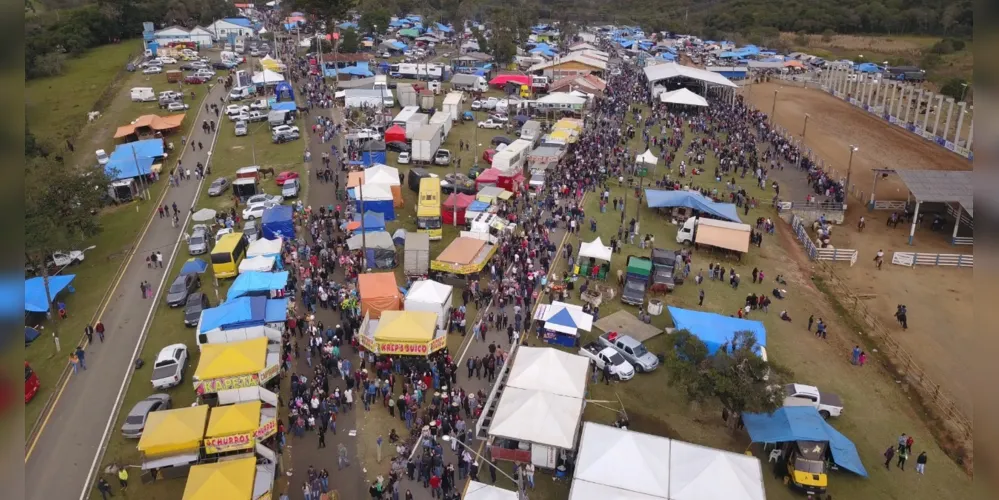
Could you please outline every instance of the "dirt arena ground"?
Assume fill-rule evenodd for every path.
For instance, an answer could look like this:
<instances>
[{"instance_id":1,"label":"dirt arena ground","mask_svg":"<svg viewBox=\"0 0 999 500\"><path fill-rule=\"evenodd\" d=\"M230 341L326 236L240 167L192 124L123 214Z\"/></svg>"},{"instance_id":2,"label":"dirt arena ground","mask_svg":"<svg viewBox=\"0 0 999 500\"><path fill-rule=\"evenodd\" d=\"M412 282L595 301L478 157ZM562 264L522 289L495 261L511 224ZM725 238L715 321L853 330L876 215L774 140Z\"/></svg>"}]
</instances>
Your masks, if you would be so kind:
<instances>
[{"instance_id":1,"label":"dirt arena ground","mask_svg":"<svg viewBox=\"0 0 999 500\"><path fill-rule=\"evenodd\" d=\"M833 230L834 246L859 250L858 262L852 269L847 262L836 264L853 289L935 381L970 415L972 406L971 383L966 377L966 363L972 356L973 299L970 289L972 270L934 267L908 268L889 264L893 251L941 253L972 253L971 247L954 247L949 244L949 230L944 234L931 232L928 228L917 228L913 247L907 244L909 227L901 225L896 229L888 229L885 224L890 212L868 212L861 202L854 199L845 224ZM779 89L776 110L777 124L800 135L805 113L810 115L804 143L845 177L851 143L861 149L855 153L851 181L868 194L873 180L871 168L970 170L972 165L954 154L905 132L821 91L770 84L754 85L750 102L768 112L773 104L773 90ZM890 177L878 181L877 197L884 199L905 200L905 186L896 178ZM903 332L893 315L898 304L907 304L909 328ZM879 249L885 250L886 262L879 272L871 261ZM867 217L867 229L860 234L855 225L861 216Z\"/></svg>"}]
</instances>

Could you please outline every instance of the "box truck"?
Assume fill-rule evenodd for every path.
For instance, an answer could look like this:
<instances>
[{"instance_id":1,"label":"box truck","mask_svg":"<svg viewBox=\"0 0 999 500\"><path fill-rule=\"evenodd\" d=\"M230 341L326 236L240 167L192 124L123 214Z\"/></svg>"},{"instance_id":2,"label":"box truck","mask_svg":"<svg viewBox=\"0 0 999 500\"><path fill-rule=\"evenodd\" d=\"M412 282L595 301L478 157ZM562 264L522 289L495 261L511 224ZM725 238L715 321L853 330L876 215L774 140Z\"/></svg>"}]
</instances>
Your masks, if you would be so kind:
<instances>
[{"instance_id":1,"label":"box truck","mask_svg":"<svg viewBox=\"0 0 999 500\"><path fill-rule=\"evenodd\" d=\"M464 100L464 93L459 91L454 91L448 93L443 102L442 107L442 112L447 114L450 118L452 122L458 121L461 117L462 109L462 103Z\"/></svg>"},{"instance_id":2,"label":"box truck","mask_svg":"<svg viewBox=\"0 0 999 500\"><path fill-rule=\"evenodd\" d=\"M685 244L694 243L698 245L706 245L742 253L748 252L751 229L749 225L699 217L689 217L677 233L676 243Z\"/></svg>"},{"instance_id":3,"label":"box truck","mask_svg":"<svg viewBox=\"0 0 999 500\"><path fill-rule=\"evenodd\" d=\"M421 163L428 164L433 162L435 155L441 144L441 134L440 125L428 125L420 128L412 137L412 160L417 163Z\"/></svg>"}]
</instances>

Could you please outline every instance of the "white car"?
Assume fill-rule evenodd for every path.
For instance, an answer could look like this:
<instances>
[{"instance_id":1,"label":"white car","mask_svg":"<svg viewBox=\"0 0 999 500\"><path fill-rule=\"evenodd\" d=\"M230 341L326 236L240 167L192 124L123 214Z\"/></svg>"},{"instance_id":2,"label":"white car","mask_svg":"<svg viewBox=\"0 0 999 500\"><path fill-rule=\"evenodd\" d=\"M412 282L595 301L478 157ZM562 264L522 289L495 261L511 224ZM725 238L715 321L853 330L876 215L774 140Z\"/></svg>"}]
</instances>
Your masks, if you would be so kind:
<instances>
[{"instance_id":1,"label":"white car","mask_svg":"<svg viewBox=\"0 0 999 500\"><path fill-rule=\"evenodd\" d=\"M170 57L160 57L159 60L162 64L176 64L177 62L178 61L174 58Z\"/></svg>"},{"instance_id":2,"label":"white car","mask_svg":"<svg viewBox=\"0 0 999 500\"><path fill-rule=\"evenodd\" d=\"M500 113L496 113L489 116L489 120L503 124L509 123L509 119L507 115Z\"/></svg>"},{"instance_id":3,"label":"white car","mask_svg":"<svg viewBox=\"0 0 999 500\"><path fill-rule=\"evenodd\" d=\"M225 227L227 228L222 228L218 230L215 236L215 241L219 241L222 236L235 232L232 228Z\"/></svg>"},{"instance_id":4,"label":"white car","mask_svg":"<svg viewBox=\"0 0 999 500\"><path fill-rule=\"evenodd\" d=\"M51 265L58 267L64 267L70 265L82 263L85 257L83 251L77 251L63 252L56 251L51 255L50 260Z\"/></svg>"},{"instance_id":5,"label":"white car","mask_svg":"<svg viewBox=\"0 0 999 500\"><path fill-rule=\"evenodd\" d=\"M382 140L382 136L377 130L370 128L365 128L349 133L354 136L360 140L373 140L378 141Z\"/></svg>"},{"instance_id":6,"label":"white car","mask_svg":"<svg viewBox=\"0 0 999 500\"><path fill-rule=\"evenodd\" d=\"M247 122L250 121L250 114L243 112L233 115L229 115L230 120L234 122L241 121Z\"/></svg>"},{"instance_id":7,"label":"white car","mask_svg":"<svg viewBox=\"0 0 999 500\"><path fill-rule=\"evenodd\" d=\"M181 100L185 97L181 92L170 90L166 91L163 91L158 94L158 98L162 100Z\"/></svg>"},{"instance_id":8,"label":"white car","mask_svg":"<svg viewBox=\"0 0 999 500\"><path fill-rule=\"evenodd\" d=\"M389 52L385 51L386 52L382 52L380 55L381 58L387 59L391 57L391 55Z\"/></svg>"},{"instance_id":9,"label":"white car","mask_svg":"<svg viewBox=\"0 0 999 500\"><path fill-rule=\"evenodd\" d=\"M242 211L243 219L248 220L252 220L262 218L264 211L277 205L277 203L271 202L263 202L265 203L260 203L249 205Z\"/></svg>"},{"instance_id":10,"label":"white car","mask_svg":"<svg viewBox=\"0 0 999 500\"><path fill-rule=\"evenodd\" d=\"M272 128L272 136L275 138L281 138L296 139L300 137L300 132L298 126L280 125Z\"/></svg>"},{"instance_id":11,"label":"white car","mask_svg":"<svg viewBox=\"0 0 999 500\"><path fill-rule=\"evenodd\" d=\"M280 204L282 200L282 197L277 195L257 194L247 199L246 204L247 206L269 202L275 204Z\"/></svg>"},{"instance_id":12,"label":"white car","mask_svg":"<svg viewBox=\"0 0 999 500\"><path fill-rule=\"evenodd\" d=\"M207 79L211 79L215 77L216 73L215 71L210 69L203 68L197 70L194 74L194 76Z\"/></svg>"},{"instance_id":13,"label":"white car","mask_svg":"<svg viewBox=\"0 0 999 500\"><path fill-rule=\"evenodd\" d=\"M178 343L164 347L157 356L153 366L151 378L152 384L154 389L165 389L174 387L180 384L183 378L188 358L188 350L185 344Z\"/></svg>"},{"instance_id":14,"label":"white car","mask_svg":"<svg viewBox=\"0 0 999 500\"><path fill-rule=\"evenodd\" d=\"M491 118L485 121L481 121L477 123L478 128L491 129L501 129L503 126L503 124Z\"/></svg>"},{"instance_id":15,"label":"white car","mask_svg":"<svg viewBox=\"0 0 999 500\"><path fill-rule=\"evenodd\" d=\"M482 109L482 101L477 100L473 100L471 103L471 110L476 111L478 111Z\"/></svg>"},{"instance_id":16,"label":"white car","mask_svg":"<svg viewBox=\"0 0 999 500\"><path fill-rule=\"evenodd\" d=\"M143 74L149 75L154 74L159 74L163 72L163 70L161 66L149 66L143 70Z\"/></svg>"},{"instance_id":17,"label":"white car","mask_svg":"<svg viewBox=\"0 0 999 500\"><path fill-rule=\"evenodd\" d=\"M402 164L409 164L411 161L411 156L409 152L400 152L397 159L397 163Z\"/></svg>"},{"instance_id":18,"label":"white car","mask_svg":"<svg viewBox=\"0 0 999 500\"><path fill-rule=\"evenodd\" d=\"M258 99L248 105L251 110L267 110L269 107L268 101L265 99Z\"/></svg>"},{"instance_id":19,"label":"white car","mask_svg":"<svg viewBox=\"0 0 999 500\"><path fill-rule=\"evenodd\" d=\"M236 136L247 136L248 132L247 122L243 121L236 121L234 131Z\"/></svg>"},{"instance_id":20,"label":"white car","mask_svg":"<svg viewBox=\"0 0 999 500\"><path fill-rule=\"evenodd\" d=\"M499 99L495 97L489 97L488 99L483 102L482 103L482 107L485 109L495 109L499 101Z\"/></svg>"},{"instance_id":21,"label":"white car","mask_svg":"<svg viewBox=\"0 0 999 500\"><path fill-rule=\"evenodd\" d=\"M250 110L249 106L237 104L231 104L226 107L224 112L227 116L237 114L244 113L248 113Z\"/></svg>"},{"instance_id":22,"label":"white car","mask_svg":"<svg viewBox=\"0 0 999 500\"><path fill-rule=\"evenodd\" d=\"M167 105L167 111L181 111L189 109L189 105L185 103L177 102L172 102Z\"/></svg>"}]
</instances>

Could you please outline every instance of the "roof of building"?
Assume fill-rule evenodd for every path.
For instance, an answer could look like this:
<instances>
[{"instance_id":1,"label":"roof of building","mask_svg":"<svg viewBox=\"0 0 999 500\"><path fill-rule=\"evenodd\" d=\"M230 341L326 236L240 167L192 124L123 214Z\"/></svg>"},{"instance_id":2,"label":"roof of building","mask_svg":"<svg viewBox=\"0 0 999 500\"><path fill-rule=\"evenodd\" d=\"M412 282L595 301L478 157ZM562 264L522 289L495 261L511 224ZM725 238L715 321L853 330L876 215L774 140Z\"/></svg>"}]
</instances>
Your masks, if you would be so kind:
<instances>
[{"instance_id":1,"label":"roof of building","mask_svg":"<svg viewBox=\"0 0 999 500\"><path fill-rule=\"evenodd\" d=\"M162 116L152 114L139 116L135 121L130 124L118 127L116 132L114 138L120 138L134 134L137 128L147 127L156 131L160 131L172 129L180 127L185 117L185 113L175 114L176 115Z\"/></svg>"},{"instance_id":2,"label":"roof of building","mask_svg":"<svg viewBox=\"0 0 999 500\"><path fill-rule=\"evenodd\" d=\"M582 75L563 78L555 81L549 87L550 92L566 88L570 86L577 87L583 87L590 90L601 92L606 89L606 82L598 76L591 74Z\"/></svg>"},{"instance_id":3,"label":"roof of building","mask_svg":"<svg viewBox=\"0 0 999 500\"><path fill-rule=\"evenodd\" d=\"M644 67L644 72L647 80L651 83L678 77L684 77L704 82L710 84L719 85L729 87L737 87L737 85L725 77L717 73L698 68L685 66L672 62Z\"/></svg>"},{"instance_id":4,"label":"roof of building","mask_svg":"<svg viewBox=\"0 0 999 500\"><path fill-rule=\"evenodd\" d=\"M593 67L599 70L607 70L607 62L576 52L578 53L571 53L565 56L555 58L550 61L537 64L528 69L528 72L533 72L551 68L570 62L575 62Z\"/></svg>"}]
</instances>

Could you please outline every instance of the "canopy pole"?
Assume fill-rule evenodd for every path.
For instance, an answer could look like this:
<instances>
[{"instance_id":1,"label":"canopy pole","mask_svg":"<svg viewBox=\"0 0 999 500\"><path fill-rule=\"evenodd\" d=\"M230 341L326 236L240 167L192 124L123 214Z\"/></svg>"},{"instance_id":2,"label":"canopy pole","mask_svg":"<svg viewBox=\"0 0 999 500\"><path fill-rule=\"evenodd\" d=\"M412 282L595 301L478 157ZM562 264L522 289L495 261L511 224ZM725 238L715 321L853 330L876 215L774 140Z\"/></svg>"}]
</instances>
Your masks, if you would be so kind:
<instances>
[{"instance_id":1,"label":"canopy pole","mask_svg":"<svg viewBox=\"0 0 999 500\"><path fill-rule=\"evenodd\" d=\"M919 211L921 204L921 202L917 200L916 205L914 211L912 223L908 240L908 243L911 247L914 238L914 234L918 220L919 215Z\"/></svg>"}]
</instances>

